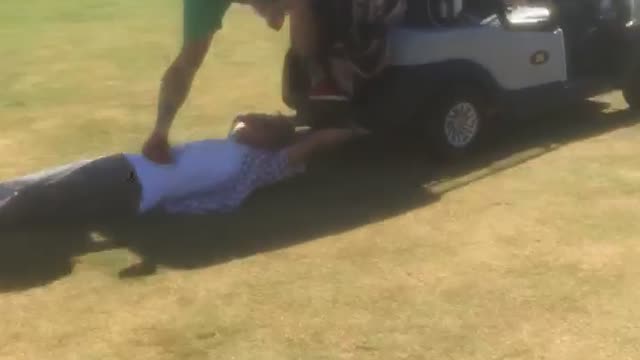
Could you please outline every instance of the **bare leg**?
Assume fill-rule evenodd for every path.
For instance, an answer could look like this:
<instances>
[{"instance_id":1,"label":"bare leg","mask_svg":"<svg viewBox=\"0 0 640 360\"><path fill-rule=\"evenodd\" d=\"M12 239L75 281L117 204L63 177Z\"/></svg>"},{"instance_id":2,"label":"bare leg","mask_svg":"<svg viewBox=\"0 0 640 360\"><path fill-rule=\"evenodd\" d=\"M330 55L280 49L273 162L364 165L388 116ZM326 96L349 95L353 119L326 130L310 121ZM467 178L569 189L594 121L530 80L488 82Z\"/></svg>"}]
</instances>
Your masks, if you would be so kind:
<instances>
[{"instance_id":1,"label":"bare leg","mask_svg":"<svg viewBox=\"0 0 640 360\"><path fill-rule=\"evenodd\" d=\"M305 59L308 65L309 72L312 88L315 88L320 82L328 82L331 87L336 87L337 84L333 76L329 59L330 51L330 47L333 45L330 34L334 31L326 21L333 14L330 14L331 5L326 5L321 2L330 0L321 0L318 2L315 0L298 0L292 2L289 10L291 45L295 54Z\"/></svg>"},{"instance_id":2,"label":"bare leg","mask_svg":"<svg viewBox=\"0 0 640 360\"><path fill-rule=\"evenodd\" d=\"M297 55L305 57L314 57L318 55L318 33L317 18L313 12L312 0L298 0L292 1L289 11L289 17L291 44L294 51Z\"/></svg>"},{"instance_id":3,"label":"bare leg","mask_svg":"<svg viewBox=\"0 0 640 360\"><path fill-rule=\"evenodd\" d=\"M180 53L170 66L166 71L163 77L158 100L157 120L153 131L143 148L143 154L151 160L160 163L167 163L171 162L168 135L173 121L178 111L182 106L188 96L195 76L205 58L210 46L213 37L213 33L203 40L191 42L184 45Z\"/></svg>"},{"instance_id":4,"label":"bare leg","mask_svg":"<svg viewBox=\"0 0 640 360\"><path fill-rule=\"evenodd\" d=\"M306 59L308 61L312 85L316 83L325 76L326 67L321 64L322 50L319 44L325 42L325 37L319 32L319 14L314 13L314 8L311 0L300 0L292 2L289 19L290 19L290 39L292 48L295 54Z\"/></svg>"},{"instance_id":5,"label":"bare leg","mask_svg":"<svg viewBox=\"0 0 640 360\"><path fill-rule=\"evenodd\" d=\"M344 59L334 58L330 60L331 73L332 73L337 86L348 94L353 95L354 89L354 77L355 73L353 67L351 63Z\"/></svg>"}]
</instances>

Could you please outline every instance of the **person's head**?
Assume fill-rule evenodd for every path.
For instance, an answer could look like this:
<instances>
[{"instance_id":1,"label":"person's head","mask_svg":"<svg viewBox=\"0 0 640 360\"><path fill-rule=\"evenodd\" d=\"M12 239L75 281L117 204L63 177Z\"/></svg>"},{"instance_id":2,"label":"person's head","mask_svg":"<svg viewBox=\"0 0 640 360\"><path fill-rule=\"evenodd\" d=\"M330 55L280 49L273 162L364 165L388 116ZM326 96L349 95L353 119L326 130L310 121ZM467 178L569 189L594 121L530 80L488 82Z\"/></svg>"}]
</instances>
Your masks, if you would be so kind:
<instances>
[{"instance_id":1,"label":"person's head","mask_svg":"<svg viewBox=\"0 0 640 360\"><path fill-rule=\"evenodd\" d=\"M279 31L283 27L287 12L288 4L288 0L242 0L239 2L245 3L252 6L257 13L266 21L268 26L274 30Z\"/></svg>"},{"instance_id":2,"label":"person's head","mask_svg":"<svg viewBox=\"0 0 640 360\"><path fill-rule=\"evenodd\" d=\"M295 135L295 127L291 121L291 117L280 114L273 115L253 113L239 116L234 121L232 129L232 135L237 142L254 147L273 150L282 148L293 142Z\"/></svg>"}]
</instances>

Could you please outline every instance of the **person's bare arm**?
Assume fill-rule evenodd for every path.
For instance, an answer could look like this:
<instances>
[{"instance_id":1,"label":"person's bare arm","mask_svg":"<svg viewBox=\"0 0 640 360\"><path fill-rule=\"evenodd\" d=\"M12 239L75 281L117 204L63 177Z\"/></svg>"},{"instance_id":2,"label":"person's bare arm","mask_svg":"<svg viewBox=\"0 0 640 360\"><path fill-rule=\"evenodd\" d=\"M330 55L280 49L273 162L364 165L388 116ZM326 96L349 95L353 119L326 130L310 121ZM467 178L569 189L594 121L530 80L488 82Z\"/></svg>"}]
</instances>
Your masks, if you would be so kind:
<instances>
[{"instance_id":1,"label":"person's bare arm","mask_svg":"<svg viewBox=\"0 0 640 360\"><path fill-rule=\"evenodd\" d=\"M369 134L365 129L355 128L334 128L330 129L314 130L301 137L293 145L289 146L286 150L287 155L290 166L298 166L304 164L314 156L319 153L333 150L338 147L357 137Z\"/></svg>"},{"instance_id":2,"label":"person's bare arm","mask_svg":"<svg viewBox=\"0 0 640 360\"><path fill-rule=\"evenodd\" d=\"M145 156L151 160L158 163L169 163L172 161L170 153L169 136L169 132L173 121L178 111L185 101L190 91L193 80L209 49L213 34L207 38L197 42L193 42L184 46L180 53L165 73L163 77L158 100L157 117L155 126L150 136L144 145L142 151Z\"/></svg>"}]
</instances>

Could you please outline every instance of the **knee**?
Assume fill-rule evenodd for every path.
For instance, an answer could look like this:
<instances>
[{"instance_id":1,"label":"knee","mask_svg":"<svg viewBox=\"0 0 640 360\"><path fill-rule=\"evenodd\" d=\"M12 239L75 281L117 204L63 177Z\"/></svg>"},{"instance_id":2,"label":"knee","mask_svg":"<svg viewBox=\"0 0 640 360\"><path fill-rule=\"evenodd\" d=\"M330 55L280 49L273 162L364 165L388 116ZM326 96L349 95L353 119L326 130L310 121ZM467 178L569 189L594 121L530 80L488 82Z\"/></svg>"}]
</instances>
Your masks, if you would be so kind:
<instances>
[{"instance_id":1,"label":"knee","mask_svg":"<svg viewBox=\"0 0 640 360\"><path fill-rule=\"evenodd\" d=\"M200 41L185 44L176 58L168 70L165 77L192 77L199 69L204 61L209 49L211 38Z\"/></svg>"}]
</instances>

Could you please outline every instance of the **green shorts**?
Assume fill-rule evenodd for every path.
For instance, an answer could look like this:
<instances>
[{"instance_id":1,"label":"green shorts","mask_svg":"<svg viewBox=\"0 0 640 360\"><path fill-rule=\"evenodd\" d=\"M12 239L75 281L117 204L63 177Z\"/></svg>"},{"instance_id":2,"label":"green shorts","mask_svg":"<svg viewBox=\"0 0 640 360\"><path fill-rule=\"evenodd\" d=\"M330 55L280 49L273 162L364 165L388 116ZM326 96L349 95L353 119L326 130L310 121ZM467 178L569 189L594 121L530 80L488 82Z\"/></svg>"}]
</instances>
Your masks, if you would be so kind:
<instances>
[{"instance_id":1,"label":"green shorts","mask_svg":"<svg viewBox=\"0 0 640 360\"><path fill-rule=\"evenodd\" d=\"M183 0L184 14L184 42L190 42L204 39L218 30L222 27L222 20L231 3L231 0Z\"/></svg>"}]
</instances>

